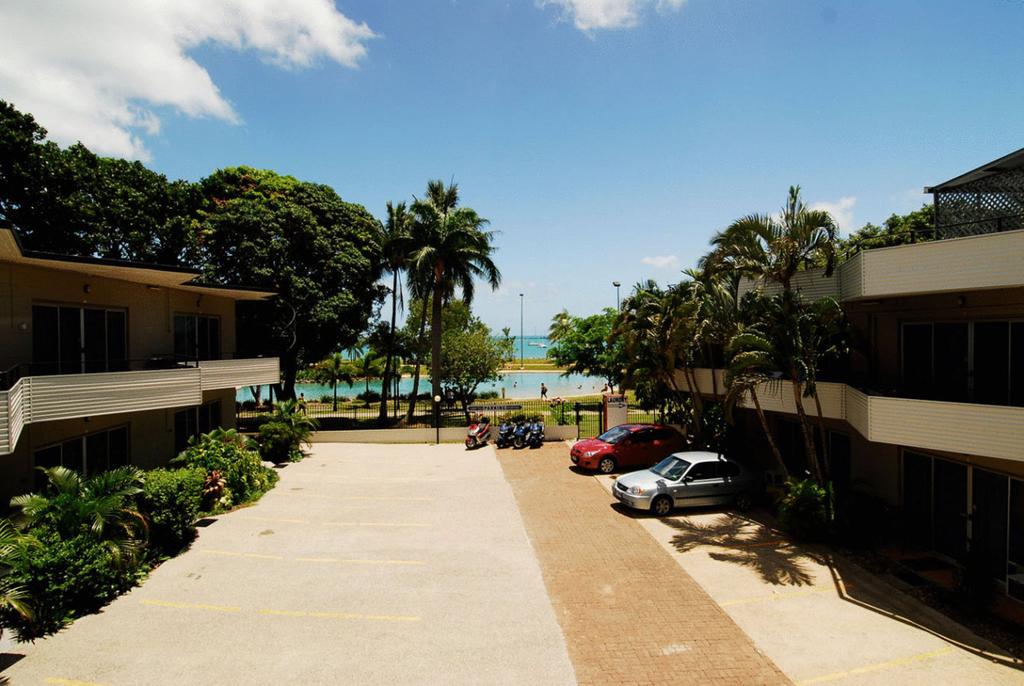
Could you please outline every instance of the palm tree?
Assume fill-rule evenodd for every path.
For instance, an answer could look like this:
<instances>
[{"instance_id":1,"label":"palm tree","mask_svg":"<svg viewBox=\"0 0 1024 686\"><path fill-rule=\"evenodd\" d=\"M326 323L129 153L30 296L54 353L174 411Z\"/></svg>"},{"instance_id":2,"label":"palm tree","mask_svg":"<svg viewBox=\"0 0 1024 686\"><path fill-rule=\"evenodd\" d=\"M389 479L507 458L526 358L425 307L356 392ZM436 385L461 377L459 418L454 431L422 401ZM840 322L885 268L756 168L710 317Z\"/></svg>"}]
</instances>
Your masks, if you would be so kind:
<instances>
[{"instance_id":1,"label":"palm tree","mask_svg":"<svg viewBox=\"0 0 1024 686\"><path fill-rule=\"evenodd\" d=\"M445 185L441 180L428 182L427 197L413 203L414 221L411 234L409 262L419 274L429 274L432 293L431 342L431 360L432 394L436 397L441 394L440 363L441 359L442 311L443 303L451 298L457 287L461 292L462 298L469 306L474 296L474 280L481 277L495 290L500 284L501 274L490 256L494 253L493 233L484 229L488 222L469 207L458 207L458 189L455 184Z\"/></svg>"},{"instance_id":2,"label":"palm tree","mask_svg":"<svg viewBox=\"0 0 1024 686\"><path fill-rule=\"evenodd\" d=\"M0 519L0 610L12 610L25 619L31 621L35 615L32 606L32 599L25 588L13 582L10 578L11 571L29 546L33 544L34 539L20 533L8 519Z\"/></svg>"},{"instance_id":3,"label":"palm tree","mask_svg":"<svg viewBox=\"0 0 1024 686\"><path fill-rule=\"evenodd\" d=\"M133 560L147 534L147 522L135 505L135 496L142 492L144 473L135 467L118 467L85 479L73 470L59 466L41 470L46 475L48 483L45 492L15 496L9 503L16 511L21 524L27 527L47 526L66 539L89 531L108 545L114 554Z\"/></svg>"},{"instance_id":4,"label":"palm tree","mask_svg":"<svg viewBox=\"0 0 1024 686\"><path fill-rule=\"evenodd\" d=\"M556 342L570 332L572 328L572 322L573 318L567 310L564 309L552 318L552 322L549 328L548 337L551 342Z\"/></svg>"},{"instance_id":5,"label":"palm tree","mask_svg":"<svg viewBox=\"0 0 1024 686\"><path fill-rule=\"evenodd\" d=\"M354 382L354 372L351 362L339 352L334 352L317 364L313 374L319 383L323 383L332 386L333 396L333 411L338 411L337 387L339 383L345 383L351 388Z\"/></svg>"},{"instance_id":6,"label":"palm tree","mask_svg":"<svg viewBox=\"0 0 1024 686\"><path fill-rule=\"evenodd\" d=\"M404 202L394 204L387 202L387 217L382 237L385 270L392 273L392 302L389 335L386 349L379 417L380 422L385 422L388 416L387 403L394 352L397 311L403 303L400 274L404 268L408 254L411 217Z\"/></svg>"},{"instance_id":7,"label":"palm tree","mask_svg":"<svg viewBox=\"0 0 1024 686\"><path fill-rule=\"evenodd\" d=\"M365 391L369 393L369 384L371 380L381 378L384 372L384 367L381 359L379 355L373 351L368 351L363 355L350 362L352 378L361 379L365 382Z\"/></svg>"},{"instance_id":8,"label":"palm tree","mask_svg":"<svg viewBox=\"0 0 1024 686\"><path fill-rule=\"evenodd\" d=\"M295 448L299 448L303 445L310 446L312 433L318 428L318 421L302 412L297 401L293 400L286 400L275 404L267 423L278 423L287 427L290 435L292 444Z\"/></svg>"},{"instance_id":9,"label":"palm tree","mask_svg":"<svg viewBox=\"0 0 1024 686\"><path fill-rule=\"evenodd\" d=\"M836 264L837 226L828 212L808 208L801 198L798 185L789 188L787 202L778 216L752 214L737 220L712 239L714 249L704 262L706 269L719 270L728 267L738 274L762 282L769 281L779 284L782 289L781 315L774 323L775 344L794 354L783 355L780 369L787 373L792 384L795 404L802 431L808 462L818 474L815 441L802 400L802 383L807 376L803 358L795 352L801 349L792 281L799 270L823 264L825 276L830 276Z\"/></svg>"},{"instance_id":10,"label":"palm tree","mask_svg":"<svg viewBox=\"0 0 1024 686\"><path fill-rule=\"evenodd\" d=\"M787 478L788 470L769 426L758 395L758 388L767 385L779 385L779 377L772 374L772 343L755 332L741 330L729 342L726 352L728 363L725 373L725 382L727 389L725 401L725 416L731 423L735 406L746 396L750 397L774 459Z\"/></svg>"}]
</instances>

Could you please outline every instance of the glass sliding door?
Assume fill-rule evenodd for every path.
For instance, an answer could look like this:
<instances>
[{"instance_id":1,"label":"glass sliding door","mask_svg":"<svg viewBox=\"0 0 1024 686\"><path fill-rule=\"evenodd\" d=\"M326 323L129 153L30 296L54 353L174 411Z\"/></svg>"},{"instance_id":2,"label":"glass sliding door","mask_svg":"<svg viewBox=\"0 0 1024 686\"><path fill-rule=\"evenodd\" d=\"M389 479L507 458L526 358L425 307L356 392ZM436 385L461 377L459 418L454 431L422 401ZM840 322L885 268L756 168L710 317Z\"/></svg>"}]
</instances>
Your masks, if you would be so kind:
<instances>
[{"instance_id":1,"label":"glass sliding door","mask_svg":"<svg viewBox=\"0 0 1024 686\"><path fill-rule=\"evenodd\" d=\"M918 398L930 398L933 394L933 325L929 323L905 323L902 328L902 375L903 385L907 394L911 397Z\"/></svg>"},{"instance_id":2,"label":"glass sliding door","mask_svg":"<svg viewBox=\"0 0 1024 686\"><path fill-rule=\"evenodd\" d=\"M1010 329L1010 404L1019 407L1024 407L1024 322L1012 322Z\"/></svg>"},{"instance_id":3,"label":"glass sliding door","mask_svg":"<svg viewBox=\"0 0 1024 686\"><path fill-rule=\"evenodd\" d=\"M220 320L216 317L188 314L175 314L174 320L175 357L181 360L206 360L217 359L221 358L220 341Z\"/></svg>"},{"instance_id":4,"label":"glass sliding door","mask_svg":"<svg viewBox=\"0 0 1024 686\"><path fill-rule=\"evenodd\" d=\"M936 323L933 330L934 338L933 344L934 354L934 397L939 400L953 402L967 402L969 397L969 328L966 322L958 323Z\"/></svg>"},{"instance_id":5,"label":"glass sliding door","mask_svg":"<svg viewBox=\"0 0 1024 686\"><path fill-rule=\"evenodd\" d=\"M1009 544L1007 572L1007 589L1010 596L1020 600L1024 601L1024 481L1016 479L1010 479L1010 497L1008 523L1008 540Z\"/></svg>"},{"instance_id":6,"label":"glass sliding door","mask_svg":"<svg viewBox=\"0 0 1024 686\"><path fill-rule=\"evenodd\" d=\"M1008 477L973 467L972 474L972 486L971 551L982 559L988 574L1000 582L1004 581L1007 567L1007 543Z\"/></svg>"},{"instance_id":7,"label":"glass sliding door","mask_svg":"<svg viewBox=\"0 0 1024 686\"><path fill-rule=\"evenodd\" d=\"M33 374L57 374L90 373L122 370L127 368L127 316L125 311L57 305L34 305L32 309L33 317Z\"/></svg>"},{"instance_id":8,"label":"glass sliding door","mask_svg":"<svg viewBox=\"0 0 1024 686\"><path fill-rule=\"evenodd\" d=\"M1009 371L1010 352L1009 337L1010 329L1009 322L975 322L973 342L973 401L979 403L1005 405L1009 402Z\"/></svg>"}]
</instances>

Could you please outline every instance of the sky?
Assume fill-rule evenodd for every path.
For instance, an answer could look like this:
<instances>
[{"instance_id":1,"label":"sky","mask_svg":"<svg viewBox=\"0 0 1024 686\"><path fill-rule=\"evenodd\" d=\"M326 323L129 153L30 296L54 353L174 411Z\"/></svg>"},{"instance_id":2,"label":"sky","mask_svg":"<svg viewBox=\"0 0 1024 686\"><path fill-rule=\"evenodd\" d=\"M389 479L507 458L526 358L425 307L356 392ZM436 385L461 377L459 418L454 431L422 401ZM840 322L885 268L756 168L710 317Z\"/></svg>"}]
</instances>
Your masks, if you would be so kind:
<instances>
[{"instance_id":1,"label":"sky","mask_svg":"<svg viewBox=\"0 0 1024 686\"><path fill-rule=\"evenodd\" d=\"M133 0L0 0L0 97L35 116L62 145L80 140L99 153L138 159L172 178L198 179L220 167L249 164L329 185L382 218L386 201L409 200L433 177L458 182L463 201L492 222L504 284L495 292L479 288L474 309L494 329L519 327L521 298L526 335L544 332L556 311L589 314L616 303L612 281L621 281L623 297L641 279L674 282L706 252L710 236L744 214L778 211L791 184L800 184L807 202L832 211L844 232L930 202L921 190L1024 146L1024 0L748 0Z\"/></svg>"}]
</instances>

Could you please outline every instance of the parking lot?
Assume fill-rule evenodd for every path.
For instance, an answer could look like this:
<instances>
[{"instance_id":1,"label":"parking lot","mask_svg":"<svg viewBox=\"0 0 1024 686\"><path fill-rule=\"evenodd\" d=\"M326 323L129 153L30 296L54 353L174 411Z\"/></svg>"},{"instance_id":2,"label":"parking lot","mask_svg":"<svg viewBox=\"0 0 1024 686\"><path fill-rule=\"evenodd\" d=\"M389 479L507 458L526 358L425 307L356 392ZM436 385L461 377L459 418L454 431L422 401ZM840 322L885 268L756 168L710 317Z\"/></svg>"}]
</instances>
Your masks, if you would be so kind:
<instances>
[{"instance_id":1,"label":"parking lot","mask_svg":"<svg viewBox=\"0 0 1024 686\"><path fill-rule=\"evenodd\" d=\"M103 613L83 618L62 633L20 650L26 656L2 672L11 684L97 684L105 686L148 684L513 684L574 684L573 668L510 489L491 449L468 454L461 446L377 446L317 444L310 458L281 470L281 482L257 504L222 517L202 531L191 550L159 567L142 586L115 601Z\"/></svg>"}]
</instances>

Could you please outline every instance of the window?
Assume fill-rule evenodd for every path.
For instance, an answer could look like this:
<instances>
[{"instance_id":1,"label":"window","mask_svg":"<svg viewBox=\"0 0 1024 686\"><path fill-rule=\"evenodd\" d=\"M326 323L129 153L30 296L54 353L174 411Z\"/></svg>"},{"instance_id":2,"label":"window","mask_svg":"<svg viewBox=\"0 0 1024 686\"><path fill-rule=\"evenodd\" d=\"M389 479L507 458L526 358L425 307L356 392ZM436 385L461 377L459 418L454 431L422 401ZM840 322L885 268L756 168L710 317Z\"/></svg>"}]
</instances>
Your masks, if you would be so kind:
<instances>
[{"instance_id":1,"label":"window","mask_svg":"<svg viewBox=\"0 0 1024 686\"><path fill-rule=\"evenodd\" d=\"M670 440L673 438L673 431L670 429L664 428L653 430L653 439L656 440L663 440L661 441Z\"/></svg>"},{"instance_id":2,"label":"window","mask_svg":"<svg viewBox=\"0 0 1024 686\"><path fill-rule=\"evenodd\" d=\"M721 478L723 474L720 463L712 462L699 463L693 466L686 477L696 481L701 480Z\"/></svg>"},{"instance_id":3,"label":"window","mask_svg":"<svg viewBox=\"0 0 1024 686\"><path fill-rule=\"evenodd\" d=\"M653 441L655 437L653 431L649 429L644 429L633 433L633 441L638 444L649 443Z\"/></svg>"},{"instance_id":4,"label":"window","mask_svg":"<svg viewBox=\"0 0 1024 686\"><path fill-rule=\"evenodd\" d=\"M220 331L220 321L218 317L190 314L174 314L174 337L175 355L178 359L189 360L206 360L217 359L221 358Z\"/></svg>"},{"instance_id":5,"label":"window","mask_svg":"<svg viewBox=\"0 0 1024 686\"><path fill-rule=\"evenodd\" d=\"M1024 406L1024 321L1001 321L905 323L902 328L902 369L903 391L910 397L956 402L971 402L988 404Z\"/></svg>"},{"instance_id":6,"label":"window","mask_svg":"<svg viewBox=\"0 0 1024 686\"><path fill-rule=\"evenodd\" d=\"M202 434L208 433L213 429L221 426L221 405L220 400L203 405L189 408L175 413L174 420L175 448L176 453L180 453L186 449L190 440Z\"/></svg>"},{"instance_id":7,"label":"window","mask_svg":"<svg viewBox=\"0 0 1024 686\"><path fill-rule=\"evenodd\" d=\"M739 466L733 463L727 462L723 462L721 465L722 476L729 478L735 478L740 476L741 470Z\"/></svg>"},{"instance_id":8,"label":"window","mask_svg":"<svg viewBox=\"0 0 1024 686\"><path fill-rule=\"evenodd\" d=\"M33 374L45 374L119 371L127 369L127 313L123 310L55 305L34 305L32 309L33 329Z\"/></svg>"},{"instance_id":9,"label":"window","mask_svg":"<svg viewBox=\"0 0 1024 686\"><path fill-rule=\"evenodd\" d=\"M37 450L34 454L34 466L48 468L58 466L62 466L89 476L112 468L129 464L129 427L119 427L114 429L88 434ZM43 474L37 472L36 489L45 486L46 479Z\"/></svg>"}]
</instances>

